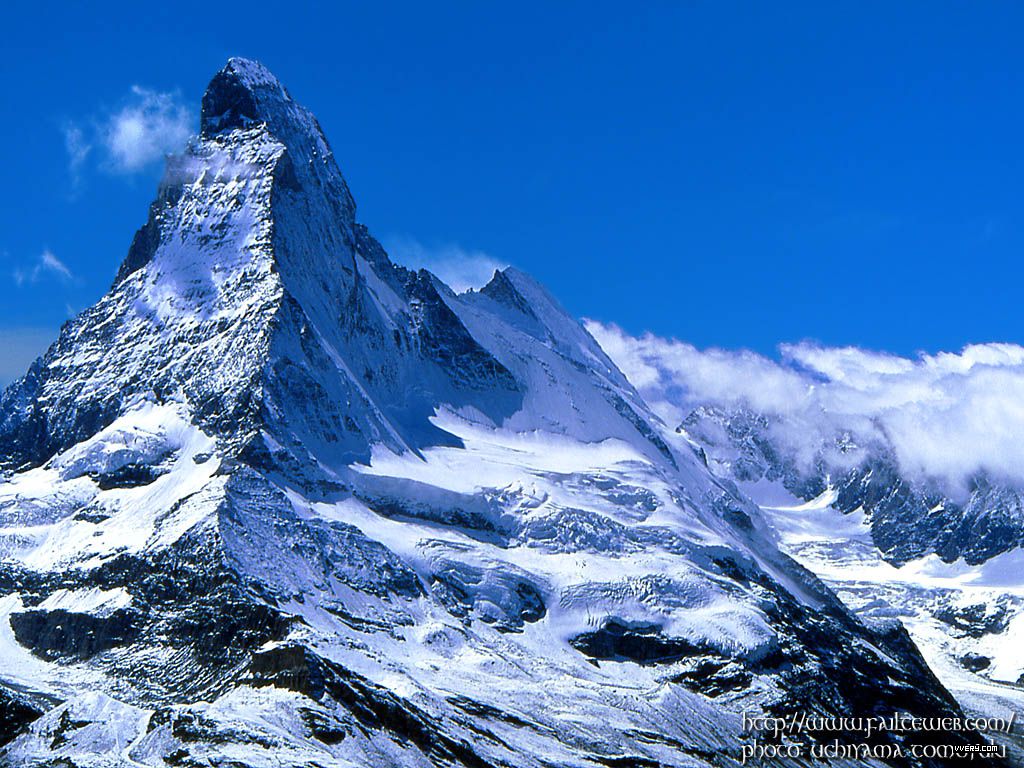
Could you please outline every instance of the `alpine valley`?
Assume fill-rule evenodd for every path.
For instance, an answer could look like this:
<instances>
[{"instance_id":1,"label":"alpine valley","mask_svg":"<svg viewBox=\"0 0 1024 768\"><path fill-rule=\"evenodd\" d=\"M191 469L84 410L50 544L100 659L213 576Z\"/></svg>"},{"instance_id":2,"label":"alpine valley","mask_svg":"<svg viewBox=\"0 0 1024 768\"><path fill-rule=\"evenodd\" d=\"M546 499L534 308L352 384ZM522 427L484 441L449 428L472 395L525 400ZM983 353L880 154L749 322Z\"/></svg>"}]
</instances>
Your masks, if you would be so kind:
<instances>
[{"instance_id":1,"label":"alpine valley","mask_svg":"<svg viewBox=\"0 0 1024 768\"><path fill-rule=\"evenodd\" d=\"M824 582L783 552L764 512L723 472L713 472L687 435L662 422L579 322L527 274L506 268L481 289L455 293L429 272L398 267L357 219L355 203L316 120L258 63L234 58L213 78L203 98L200 134L169 163L155 200L107 294L63 328L56 342L0 400L0 764L7 766L425 767L624 768L740 765L741 747L760 735L744 731L742 715L961 716L961 705L935 676L900 622L855 615ZM980 733L875 734L874 744L981 744ZM833 760L830 765L942 766L949 761L912 758ZM918 529L886 551L898 558L930 533ZM771 765L813 766L808 758L781 758Z\"/></svg>"}]
</instances>

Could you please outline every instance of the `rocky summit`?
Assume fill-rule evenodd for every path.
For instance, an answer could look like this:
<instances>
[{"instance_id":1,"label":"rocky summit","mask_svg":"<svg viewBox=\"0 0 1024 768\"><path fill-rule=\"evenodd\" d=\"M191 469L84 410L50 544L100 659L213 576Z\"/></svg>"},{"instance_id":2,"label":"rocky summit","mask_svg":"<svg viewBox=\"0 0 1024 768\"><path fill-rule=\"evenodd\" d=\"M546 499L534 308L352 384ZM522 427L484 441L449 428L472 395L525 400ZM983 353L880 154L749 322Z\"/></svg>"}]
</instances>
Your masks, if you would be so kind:
<instances>
[{"instance_id":1,"label":"rocky summit","mask_svg":"<svg viewBox=\"0 0 1024 768\"><path fill-rule=\"evenodd\" d=\"M211 81L202 101L201 131L182 154L169 159L163 181L108 294L62 329L59 339L0 399L0 764L12 766L274 766L587 768L740 765L744 714L955 715L961 712L897 623L865 625L809 572L781 552L758 507L707 467L686 438L659 420L583 327L539 284L514 268L497 272L484 289L455 293L431 273L398 267L357 218L353 198L317 121L259 63L233 58ZM980 743L978 733L909 734L903 742ZM831 765L944 765L905 757Z\"/></svg>"}]
</instances>

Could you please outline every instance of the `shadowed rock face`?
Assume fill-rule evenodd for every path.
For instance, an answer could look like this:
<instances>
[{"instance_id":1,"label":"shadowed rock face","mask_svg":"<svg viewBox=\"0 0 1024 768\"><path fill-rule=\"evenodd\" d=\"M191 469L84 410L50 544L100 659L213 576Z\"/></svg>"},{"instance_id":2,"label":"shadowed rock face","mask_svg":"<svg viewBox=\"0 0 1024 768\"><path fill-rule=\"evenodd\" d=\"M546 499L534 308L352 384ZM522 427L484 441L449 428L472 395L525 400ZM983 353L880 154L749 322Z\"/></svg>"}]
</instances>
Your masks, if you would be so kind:
<instances>
[{"instance_id":1,"label":"shadowed rock face","mask_svg":"<svg viewBox=\"0 0 1024 768\"><path fill-rule=\"evenodd\" d=\"M120 610L108 616L100 617L60 609L51 611L35 610L11 614L10 625L18 642L44 658L53 659L68 657L83 660L90 658L103 651L132 642L137 637L136 617L132 612Z\"/></svg>"},{"instance_id":2,"label":"shadowed rock face","mask_svg":"<svg viewBox=\"0 0 1024 768\"><path fill-rule=\"evenodd\" d=\"M216 74L209 84L202 100L201 115L201 129L203 134L207 136L234 128L244 128L259 120L260 114L254 87L244 82L242 73L235 66L229 66Z\"/></svg>"},{"instance_id":3,"label":"shadowed rock face","mask_svg":"<svg viewBox=\"0 0 1024 768\"><path fill-rule=\"evenodd\" d=\"M261 64L234 58L212 80L203 101L201 132L169 166L159 192L108 295L66 326L56 344L0 400L0 614L14 640L0 644L0 727L20 729L0 753L0 763L14 765L94 764L98 755L121 754L141 765L527 766L736 766L740 711L953 714L957 709L904 635L861 626L820 582L778 552L756 507L710 473L659 421L585 330L537 282L510 268L479 290L457 295L430 273L397 267L355 216L355 204L317 122ZM977 733L947 737L976 743Z\"/></svg>"},{"instance_id":4,"label":"shadowed rock face","mask_svg":"<svg viewBox=\"0 0 1024 768\"><path fill-rule=\"evenodd\" d=\"M12 690L6 687L0 687L0 747L10 742L33 722L43 715L46 710L56 702L43 700L35 701L30 696L26 696L24 692Z\"/></svg>"},{"instance_id":5,"label":"shadowed rock face","mask_svg":"<svg viewBox=\"0 0 1024 768\"><path fill-rule=\"evenodd\" d=\"M571 641L572 645L586 655L601 660L615 660L628 659L643 664L669 663L687 657L706 657L714 655L712 649L702 648L685 638L674 638L663 635L657 626L643 625L630 627L614 620L608 620L597 631L580 634Z\"/></svg>"}]
</instances>

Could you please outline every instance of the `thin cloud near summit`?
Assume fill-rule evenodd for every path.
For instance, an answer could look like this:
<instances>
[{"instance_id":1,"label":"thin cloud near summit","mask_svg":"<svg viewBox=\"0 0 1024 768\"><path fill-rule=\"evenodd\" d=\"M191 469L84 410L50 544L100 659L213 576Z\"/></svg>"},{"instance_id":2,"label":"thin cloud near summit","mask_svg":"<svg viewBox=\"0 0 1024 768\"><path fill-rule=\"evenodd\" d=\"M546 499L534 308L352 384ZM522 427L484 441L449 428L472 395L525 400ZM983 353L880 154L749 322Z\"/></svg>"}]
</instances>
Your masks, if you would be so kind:
<instances>
[{"instance_id":1,"label":"thin cloud near summit","mask_svg":"<svg viewBox=\"0 0 1024 768\"><path fill-rule=\"evenodd\" d=\"M74 279L74 275L68 266L51 251L46 248L30 267L19 267L14 270L13 275L15 283L19 286L37 282L45 276L55 277L63 282L69 282Z\"/></svg>"},{"instance_id":2,"label":"thin cloud near summit","mask_svg":"<svg viewBox=\"0 0 1024 768\"><path fill-rule=\"evenodd\" d=\"M98 168L109 173L127 175L138 172L163 159L165 155L181 150L193 133L196 120L195 110L184 103L178 92L162 92L135 85L119 109L86 119L66 122L63 130L69 170L75 183L80 183L83 173L90 158L94 158Z\"/></svg>"}]
</instances>

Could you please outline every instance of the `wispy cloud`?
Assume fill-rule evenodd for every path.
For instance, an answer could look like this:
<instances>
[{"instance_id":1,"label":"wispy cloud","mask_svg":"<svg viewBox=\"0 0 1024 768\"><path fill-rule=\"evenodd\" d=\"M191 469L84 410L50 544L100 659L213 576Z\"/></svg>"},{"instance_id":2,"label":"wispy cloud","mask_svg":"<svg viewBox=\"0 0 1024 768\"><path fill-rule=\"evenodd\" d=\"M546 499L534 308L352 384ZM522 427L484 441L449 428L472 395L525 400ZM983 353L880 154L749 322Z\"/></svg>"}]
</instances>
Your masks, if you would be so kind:
<instances>
[{"instance_id":1,"label":"wispy cloud","mask_svg":"<svg viewBox=\"0 0 1024 768\"><path fill-rule=\"evenodd\" d=\"M180 150L191 136L195 122L194 112L182 101L178 92L160 92L134 85L120 109L82 120L69 122L64 125L64 138L70 173L74 182L79 183L88 158L94 158L98 167L107 172L124 175L133 174L148 167L170 153Z\"/></svg>"},{"instance_id":2,"label":"wispy cloud","mask_svg":"<svg viewBox=\"0 0 1024 768\"><path fill-rule=\"evenodd\" d=\"M116 171L132 173L155 161L162 159L165 154L180 149L192 133L193 117L189 110L179 102L177 94L161 93L136 86L132 88L132 102L113 115L107 126L105 137L105 145Z\"/></svg>"},{"instance_id":3,"label":"wispy cloud","mask_svg":"<svg viewBox=\"0 0 1024 768\"><path fill-rule=\"evenodd\" d=\"M0 349L4 349L4 354L0 356L0 389L23 375L34 360L45 352L47 347L56 337L57 329L31 328L0 328Z\"/></svg>"},{"instance_id":4,"label":"wispy cloud","mask_svg":"<svg viewBox=\"0 0 1024 768\"><path fill-rule=\"evenodd\" d=\"M65 148L68 154L69 171L73 182L76 186L80 185L82 168L92 148L87 140L81 128L73 123L67 123L64 127Z\"/></svg>"},{"instance_id":5,"label":"wispy cloud","mask_svg":"<svg viewBox=\"0 0 1024 768\"><path fill-rule=\"evenodd\" d=\"M969 479L980 471L1024 485L1024 347L1012 344L971 345L956 353L941 353L910 358L853 348L830 348L807 343L781 346L778 361L747 351L701 350L683 342L652 336L632 337L615 326L588 322L588 329L650 403L670 423L678 424L696 404L744 406L779 418L775 436L798 458L809 459L845 431L856 435L859 442L877 441L893 450L903 470L913 476L942 481L950 492L962 491Z\"/></svg>"},{"instance_id":6,"label":"wispy cloud","mask_svg":"<svg viewBox=\"0 0 1024 768\"><path fill-rule=\"evenodd\" d=\"M425 268L437 276L456 292L462 292L471 288L480 288L492 278L495 271L509 266L481 251L465 249L457 245L449 244L436 247L429 247L412 238L406 237L391 237L385 243L388 253L395 261L411 268Z\"/></svg>"},{"instance_id":7,"label":"wispy cloud","mask_svg":"<svg viewBox=\"0 0 1024 768\"><path fill-rule=\"evenodd\" d=\"M63 282L70 282L74 279L74 275L67 265L62 261L49 249L43 251L34 263L27 267L19 267L14 269L13 276L15 283L19 286L34 283L47 276L53 277Z\"/></svg>"}]
</instances>

